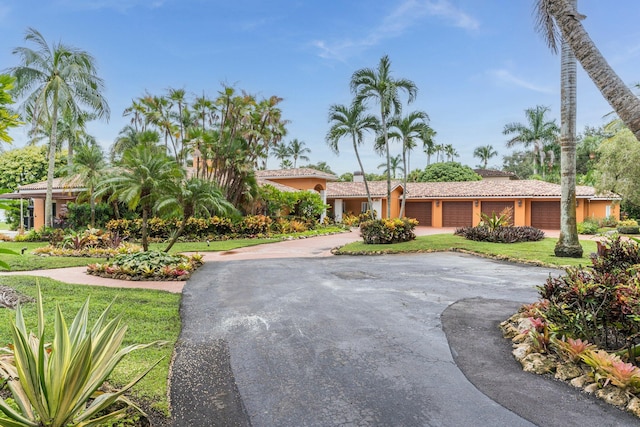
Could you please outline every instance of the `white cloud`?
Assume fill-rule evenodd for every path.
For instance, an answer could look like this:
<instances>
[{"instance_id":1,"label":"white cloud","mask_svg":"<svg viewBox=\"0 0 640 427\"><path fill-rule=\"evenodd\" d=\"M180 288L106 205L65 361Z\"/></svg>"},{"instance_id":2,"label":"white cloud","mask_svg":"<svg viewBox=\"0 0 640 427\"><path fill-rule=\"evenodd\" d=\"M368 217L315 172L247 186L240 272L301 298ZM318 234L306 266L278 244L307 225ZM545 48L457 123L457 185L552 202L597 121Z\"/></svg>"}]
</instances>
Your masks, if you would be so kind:
<instances>
[{"instance_id":1,"label":"white cloud","mask_svg":"<svg viewBox=\"0 0 640 427\"><path fill-rule=\"evenodd\" d=\"M533 83L520 77L513 75L509 70L503 69L494 69L488 71L488 74L493 77L500 82L505 83L509 85L516 86L527 89L533 91L543 93L553 93L553 89L548 87L540 86Z\"/></svg>"},{"instance_id":2,"label":"white cloud","mask_svg":"<svg viewBox=\"0 0 640 427\"><path fill-rule=\"evenodd\" d=\"M404 32L428 16L440 18L448 24L469 31L477 30L480 26L479 21L455 7L449 0L405 0L385 17L379 25L363 36L355 39L347 39L330 42L323 40L312 41L312 45L319 49L319 56L323 58L344 60L354 52L376 45L384 40L401 36Z\"/></svg>"}]
</instances>

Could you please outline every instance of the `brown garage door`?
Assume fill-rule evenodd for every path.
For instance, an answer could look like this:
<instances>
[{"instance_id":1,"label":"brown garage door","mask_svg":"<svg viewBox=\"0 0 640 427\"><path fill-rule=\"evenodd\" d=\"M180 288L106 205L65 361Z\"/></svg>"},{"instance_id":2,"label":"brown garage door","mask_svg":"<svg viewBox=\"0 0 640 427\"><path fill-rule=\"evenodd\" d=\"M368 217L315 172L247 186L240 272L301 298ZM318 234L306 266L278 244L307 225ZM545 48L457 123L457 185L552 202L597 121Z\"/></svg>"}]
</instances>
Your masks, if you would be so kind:
<instances>
[{"instance_id":1,"label":"brown garage door","mask_svg":"<svg viewBox=\"0 0 640 427\"><path fill-rule=\"evenodd\" d=\"M405 213L406 217L418 219L420 226L432 226L432 202L407 202L405 206Z\"/></svg>"},{"instance_id":2,"label":"brown garage door","mask_svg":"<svg viewBox=\"0 0 640 427\"><path fill-rule=\"evenodd\" d=\"M481 201L481 212L491 217L494 214L498 215L504 210L508 208L512 208L512 215L514 208L514 201ZM513 216L510 220L510 225L513 225Z\"/></svg>"},{"instance_id":3,"label":"brown garage door","mask_svg":"<svg viewBox=\"0 0 640 427\"><path fill-rule=\"evenodd\" d=\"M443 227L455 227L472 226L473 209L472 202L443 202Z\"/></svg>"},{"instance_id":4,"label":"brown garage door","mask_svg":"<svg viewBox=\"0 0 640 427\"><path fill-rule=\"evenodd\" d=\"M560 229L560 202L546 201L531 201L531 226L541 229Z\"/></svg>"}]
</instances>

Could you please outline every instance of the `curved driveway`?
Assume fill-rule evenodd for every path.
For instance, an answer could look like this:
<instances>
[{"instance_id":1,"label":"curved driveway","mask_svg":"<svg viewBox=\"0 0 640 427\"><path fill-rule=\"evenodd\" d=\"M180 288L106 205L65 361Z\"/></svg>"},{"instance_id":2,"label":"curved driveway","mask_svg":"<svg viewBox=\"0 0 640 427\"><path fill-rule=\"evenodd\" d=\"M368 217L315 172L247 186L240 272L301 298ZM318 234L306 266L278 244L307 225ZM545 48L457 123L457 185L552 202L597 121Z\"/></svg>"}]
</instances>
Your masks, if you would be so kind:
<instances>
[{"instance_id":1,"label":"curved driveway","mask_svg":"<svg viewBox=\"0 0 640 427\"><path fill-rule=\"evenodd\" d=\"M181 310L183 325L172 373L171 398L175 426L472 426L602 426L637 425L637 419L560 383L524 372L509 353L509 341L502 339L496 323L510 316L521 303L537 300L536 286L558 270L512 264L456 253L423 254L358 257L279 258L206 263L185 285Z\"/></svg>"}]
</instances>

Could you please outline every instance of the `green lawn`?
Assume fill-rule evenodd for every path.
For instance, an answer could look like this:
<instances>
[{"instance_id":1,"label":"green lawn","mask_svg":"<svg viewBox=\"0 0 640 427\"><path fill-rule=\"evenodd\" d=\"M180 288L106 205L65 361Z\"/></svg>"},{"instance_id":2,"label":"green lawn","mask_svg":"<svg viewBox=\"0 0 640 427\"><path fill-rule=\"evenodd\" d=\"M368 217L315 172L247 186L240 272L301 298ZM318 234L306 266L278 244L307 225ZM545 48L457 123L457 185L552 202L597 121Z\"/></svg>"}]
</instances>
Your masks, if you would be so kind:
<instances>
[{"instance_id":1,"label":"green lawn","mask_svg":"<svg viewBox=\"0 0 640 427\"><path fill-rule=\"evenodd\" d=\"M10 230L10 225L4 222L0 222L0 232Z\"/></svg>"},{"instance_id":2,"label":"green lawn","mask_svg":"<svg viewBox=\"0 0 640 427\"><path fill-rule=\"evenodd\" d=\"M386 245L371 245L365 244L361 241L348 244L339 249L339 254L353 254L400 253L459 250L466 251L496 258L557 266L573 266L590 264L589 255L596 251L596 243L592 241L580 241L584 251L583 257L579 259L565 258L559 258L554 255L554 249L557 239L553 238L546 238L540 241L508 244L471 241L459 236L451 234L438 234L427 236L421 236L412 241L408 242Z\"/></svg>"},{"instance_id":3,"label":"green lawn","mask_svg":"<svg viewBox=\"0 0 640 427\"><path fill-rule=\"evenodd\" d=\"M126 356L110 378L110 382L117 386L125 385L136 375L160 359L162 360L131 392L135 400L145 402L152 407L168 415L167 381L171 356L181 328L179 309L181 295L161 291L134 289L119 289L81 285L72 285L45 278L36 278L28 276L1 276L0 284L10 287L35 298L36 294L36 279L40 284L43 294L45 314L47 318L49 341L52 333L55 304L60 304L63 313L69 324L87 297L90 297L90 323L94 322L109 303L114 302L111 312L112 316L122 313L124 324L128 325L124 345L153 342L158 340L167 341L167 345L135 351ZM14 318L14 310L0 309L0 345L11 342L10 325ZM36 304L24 304L24 309L27 326L34 330L36 326Z\"/></svg>"}]
</instances>

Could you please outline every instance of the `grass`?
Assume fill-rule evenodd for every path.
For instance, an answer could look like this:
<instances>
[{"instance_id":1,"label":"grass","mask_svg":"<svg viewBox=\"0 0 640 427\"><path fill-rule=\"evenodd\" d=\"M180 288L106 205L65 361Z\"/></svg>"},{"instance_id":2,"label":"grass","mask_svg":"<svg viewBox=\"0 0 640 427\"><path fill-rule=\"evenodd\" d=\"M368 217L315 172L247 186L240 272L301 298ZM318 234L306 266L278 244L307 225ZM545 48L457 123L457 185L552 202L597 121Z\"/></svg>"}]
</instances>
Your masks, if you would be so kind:
<instances>
[{"instance_id":1,"label":"grass","mask_svg":"<svg viewBox=\"0 0 640 427\"><path fill-rule=\"evenodd\" d=\"M368 245L361 241L348 244L339 249L338 254L356 254L401 253L460 250L490 257L522 262L535 263L559 267L585 265L590 264L589 255L596 251L596 243L592 241L580 241L583 248L583 257L578 259L570 258L559 258L554 255L554 249L557 239L553 238L546 238L537 242L528 242L508 244L470 241L460 236L449 234L436 234L438 235L421 236L412 241L386 245Z\"/></svg>"},{"instance_id":2,"label":"grass","mask_svg":"<svg viewBox=\"0 0 640 427\"><path fill-rule=\"evenodd\" d=\"M161 291L134 289L118 289L94 286L72 285L45 278L37 278L26 276L2 276L0 280L0 284L10 287L26 295L36 298L36 279L40 284L43 294L45 314L48 326L47 338L50 342L53 325L55 305L59 304L67 322L71 322L85 300L90 296L90 323L94 322L109 303L114 302L111 312L112 316L122 313L124 324L128 325L124 345L153 342L159 340L166 341L167 345L135 351L127 356L116 368L109 380L112 385L121 386L126 384L136 375L160 359L162 360L132 391L131 395L137 401L146 403L146 407L150 407L168 416L169 412L167 381L172 352L181 328L179 309L181 295ZM11 342L11 336L9 327L14 318L14 310L0 309L0 345ZM36 330L36 303L23 305L27 327Z\"/></svg>"},{"instance_id":3,"label":"grass","mask_svg":"<svg viewBox=\"0 0 640 427\"><path fill-rule=\"evenodd\" d=\"M4 222L0 222L0 232L2 231L6 231L10 230L10 225L8 223Z\"/></svg>"}]
</instances>

